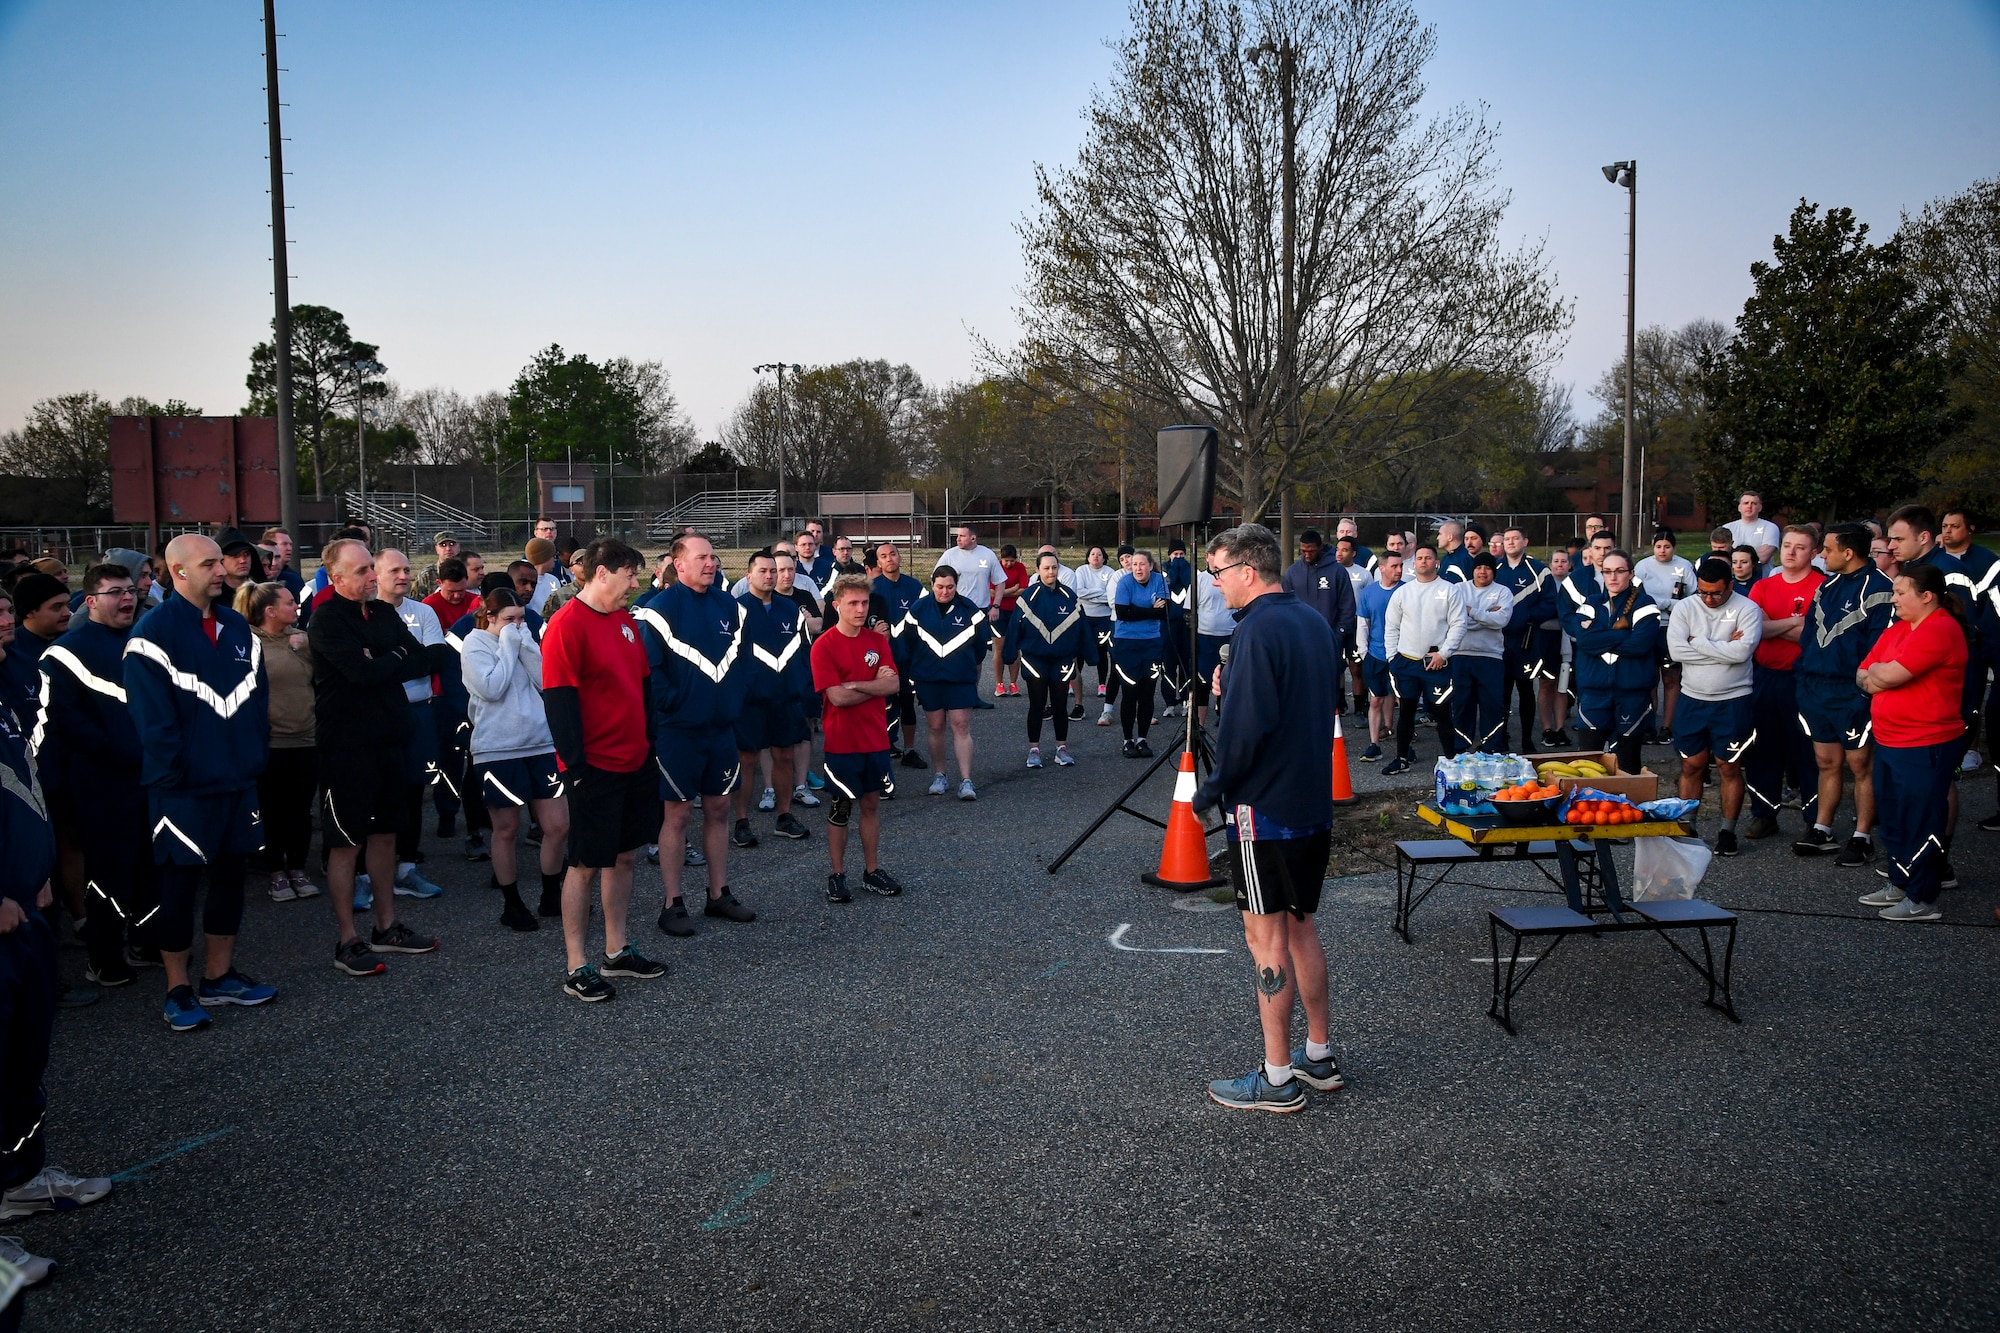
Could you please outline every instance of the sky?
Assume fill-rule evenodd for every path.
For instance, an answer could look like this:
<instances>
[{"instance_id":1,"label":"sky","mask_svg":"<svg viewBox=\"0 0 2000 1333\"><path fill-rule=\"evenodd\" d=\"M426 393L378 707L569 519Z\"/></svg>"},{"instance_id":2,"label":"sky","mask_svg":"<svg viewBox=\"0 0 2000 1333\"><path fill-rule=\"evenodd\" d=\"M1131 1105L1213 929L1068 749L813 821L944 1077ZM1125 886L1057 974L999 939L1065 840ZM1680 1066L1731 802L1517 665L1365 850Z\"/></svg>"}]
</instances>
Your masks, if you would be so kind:
<instances>
[{"instance_id":1,"label":"sky","mask_svg":"<svg viewBox=\"0 0 2000 1333\"><path fill-rule=\"evenodd\" d=\"M503 389L540 347L663 362L703 437L713 438L754 381L753 364L887 358L939 382L976 373L974 334L1008 342L1022 273L1017 225L1034 204L1034 168L1072 159L1092 90L1106 85L1127 10L1121 0L1009 0L1008 4L852 3L279 1L293 302L337 307L404 388ZM1427 94L1434 107L1476 103L1497 127L1509 242L1543 245L1575 320L1557 372L1589 413L1588 388L1623 349L1626 197L1598 174L1603 162L1639 160L1639 323L1734 318L1750 288L1748 273L1800 198L1849 207L1885 237L1903 213L2000 171L2000 0L1631 4L1416 0L1439 40ZM253 0L0 0L0 430L18 424L37 398L81 390L191 401L211 413L241 411L250 345L268 335L271 311L261 9Z\"/></svg>"}]
</instances>

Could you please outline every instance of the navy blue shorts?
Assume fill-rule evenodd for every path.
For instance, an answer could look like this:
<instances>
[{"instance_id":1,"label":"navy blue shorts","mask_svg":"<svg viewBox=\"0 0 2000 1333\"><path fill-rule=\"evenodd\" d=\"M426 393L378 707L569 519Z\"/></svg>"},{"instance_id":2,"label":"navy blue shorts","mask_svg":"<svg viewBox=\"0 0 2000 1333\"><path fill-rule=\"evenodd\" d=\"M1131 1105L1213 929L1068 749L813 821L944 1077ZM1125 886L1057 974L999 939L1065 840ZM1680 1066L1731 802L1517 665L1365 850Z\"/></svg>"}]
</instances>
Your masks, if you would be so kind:
<instances>
[{"instance_id":1,"label":"navy blue shorts","mask_svg":"<svg viewBox=\"0 0 2000 1333\"><path fill-rule=\"evenodd\" d=\"M1157 681L1162 671L1164 659L1164 645L1161 639L1114 639L1112 649L1112 661L1122 684L1136 686L1144 682Z\"/></svg>"},{"instance_id":2,"label":"navy blue shorts","mask_svg":"<svg viewBox=\"0 0 2000 1333\"><path fill-rule=\"evenodd\" d=\"M1395 693L1389 664L1386 660L1369 655L1363 658L1363 670L1364 682L1370 695L1376 698L1391 698Z\"/></svg>"},{"instance_id":3,"label":"navy blue shorts","mask_svg":"<svg viewBox=\"0 0 2000 1333\"><path fill-rule=\"evenodd\" d=\"M1724 761L1735 762L1741 757L1755 731L1754 710L1750 696L1718 701L1707 701L1695 698L1683 691L1679 697L1673 722L1673 740L1676 751L1684 758L1707 752Z\"/></svg>"},{"instance_id":4,"label":"navy blue shorts","mask_svg":"<svg viewBox=\"0 0 2000 1333\"><path fill-rule=\"evenodd\" d=\"M476 764L478 790L484 806L489 809L521 808L531 800L552 800L564 795L564 786L553 751L543 754L492 761Z\"/></svg>"},{"instance_id":5,"label":"navy blue shorts","mask_svg":"<svg viewBox=\"0 0 2000 1333\"><path fill-rule=\"evenodd\" d=\"M979 685L975 683L916 681L914 687L919 704L927 712L972 709L978 707Z\"/></svg>"},{"instance_id":6,"label":"navy blue shorts","mask_svg":"<svg viewBox=\"0 0 2000 1333\"><path fill-rule=\"evenodd\" d=\"M889 750L872 752L848 753L827 753L824 762L824 771L835 792L850 800L872 793L887 793L893 791L893 770Z\"/></svg>"},{"instance_id":7,"label":"navy blue shorts","mask_svg":"<svg viewBox=\"0 0 2000 1333\"><path fill-rule=\"evenodd\" d=\"M1066 684L1076 676L1078 665L1074 659L1052 659L1023 654L1020 659L1023 670L1033 677L1059 687Z\"/></svg>"},{"instance_id":8,"label":"navy blue shorts","mask_svg":"<svg viewBox=\"0 0 2000 1333\"><path fill-rule=\"evenodd\" d=\"M1558 679L1562 666L1562 648L1563 634L1559 628L1538 628L1534 632L1532 643L1533 648L1532 655L1524 665L1524 671L1531 671L1534 678L1554 681Z\"/></svg>"},{"instance_id":9,"label":"navy blue shorts","mask_svg":"<svg viewBox=\"0 0 2000 1333\"><path fill-rule=\"evenodd\" d=\"M427 701L409 703L410 725L406 751L405 779L409 784L428 788L437 782L440 746L435 715L437 710L435 701Z\"/></svg>"},{"instance_id":10,"label":"navy blue shorts","mask_svg":"<svg viewBox=\"0 0 2000 1333\"><path fill-rule=\"evenodd\" d=\"M194 795L153 788L148 793L148 813L155 864L202 866L226 857L246 856L264 847L264 837L256 785L235 792Z\"/></svg>"},{"instance_id":11,"label":"navy blue shorts","mask_svg":"<svg viewBox=\"0 0 2000 1333\"><path fill-rule=\"evenodd\" d=\"M1857 750L1870 743L1872 736L1870 698L1858 688L1846 682L1825 677L1795 673L1795 693L1800 717L1809 740L1816 744L1840 744L1844 750Z\"/></svg>"},{"instance_id":12,"label":"navy blue shorts","mask_svg":"<svg viewBox=\"0 0 2000 1333\"><path fill-rule=\"evenodd\" d=\"M659 791L662 801L687 802L698 796L723 796L733 792L738 777L739 759L735 735L731 729L722 728L699 732L670 728L663 728L658 736L655 763L660 778Z\"/></svg>"},{"instance_id":13,"label":"navy blue shorts","mask_svg":"<svg viewBox=\"0 0 2000 1333\"><path fill-rule=\"evenodd\" d=\"M1413 659L1400 655L1389 666L1392 688L1398 698L1412 698L1424 705L1437 704L1448 700L1452 691L1453 679L1450 667L1435 671L1426 669L1421 659Z\"/></svg>"},{"instance_id":14,"label":"navy blue shorts","mask_svg":"<svg viewBox=\"0 0 2000 1333\"><path fill-rule=\"evenodd\" d=\"M746 702L734 726L736 748L744 753L787 747L809 739L811 732L801 700L790 698L784 700Z\"/></svg>"}]
</instances>

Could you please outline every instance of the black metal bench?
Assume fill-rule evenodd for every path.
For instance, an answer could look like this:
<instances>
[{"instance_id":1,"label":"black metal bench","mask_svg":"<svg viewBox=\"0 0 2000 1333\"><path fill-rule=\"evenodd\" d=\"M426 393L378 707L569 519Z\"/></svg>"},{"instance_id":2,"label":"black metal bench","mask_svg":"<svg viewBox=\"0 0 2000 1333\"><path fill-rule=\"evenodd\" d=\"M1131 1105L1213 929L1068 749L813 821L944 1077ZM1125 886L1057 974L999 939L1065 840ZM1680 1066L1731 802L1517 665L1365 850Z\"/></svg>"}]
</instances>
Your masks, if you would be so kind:
<instances>
[{"instance_id":1,"label":"black metal bench","mask_svg":"<svg viewBox=\"0 0 2000 1333\"><path fill-rule=\"evenodd\" d=\"M1563 879L1551 874L1542 863L1561 860L1561 847L1553 840L1472 845L1455 838L1397 842L1397 903L1393 929L1410 944L1409 917L1450 875L1453 868L1462 864L1531 862L1552 883L1563 888ZM1597 904L1597 864L1589 843L1571 842L1570 847L1587 906Z\"/></svg>"},{"instance_id":2,"label":"black metal bench","mask_svg":"<svg viewBox=\"0 0 2000 1333\"><path fill-rule=\"evenodd\" d=\"M1702 899L1685 899L1626 903L1624 909L1640 918L1632 921L1614 913L1611 920L1599 920L1567 906L1531 906L1488 909L1493 991L1488 1014L1511 1034L1515 1032L1511 1008L1512 1000L1539 965L1550 957L1563 939L1573 935L1600 935L1655 931L1708 983L1705 1004L1737 1022L1730 985L1738 916ZM1543 952L1521 968L1522 941L1533 937L1548 940ZM1699 961L1670 932L1697 931L1702 942ZM1726 930L1719 971L1709 930ZM1513 937L1503 977L1499 937L1503 929Z\"/></svg>"}]
</instances>

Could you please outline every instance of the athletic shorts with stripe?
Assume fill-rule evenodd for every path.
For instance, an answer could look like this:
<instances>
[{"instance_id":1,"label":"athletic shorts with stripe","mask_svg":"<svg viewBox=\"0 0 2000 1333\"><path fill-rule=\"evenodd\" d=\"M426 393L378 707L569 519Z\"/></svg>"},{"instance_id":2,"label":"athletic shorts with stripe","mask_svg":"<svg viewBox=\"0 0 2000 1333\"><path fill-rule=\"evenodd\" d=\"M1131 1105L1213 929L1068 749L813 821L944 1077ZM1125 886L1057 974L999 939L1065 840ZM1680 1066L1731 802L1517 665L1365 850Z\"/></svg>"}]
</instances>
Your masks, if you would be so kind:
<instances>
[{"instance_id":1,"label":"athletic shorts with stripe","mask_svg":"<svg viewBox=\"0 0 2000 1333\"><path fill-rule=\"evenodd\" d=\"M361 846L370 835L395 834L408 816L409 790L406 748L399 743L359 749L319 747L319 759L322 790L321 823L323 843L327 848Z\"/></svg>"},{"instance_id":2,"label":"athletic shorts with stripe","mask_svg":"<svg viewBox=\"0 0 2000 1333\"><path fill-rule=\"evenodd\" d=\"M893 772L890 751L830 753L825 756L824 770L836 793L847 800L854 800L870 792L885 793L893 791Z\"/></svg>"},{"instance_id":3,"label":"athletic shorts with stripe","mask_svg":"<svg viewBox=\"0 0 2000 1333\"><path fill-rule=\"evenodd\" d=\"M653 772L646 767L622 773L586 766L565 775L569 793L570 829L566 863L571 867L601 869L615 866L620 856L644 845L657 837L664 815Z\"/></svg>"},{"instance_id":4,"label":"athletic shorts with stripe","mask_svg":"<svg viewBox=\"0 0 2000 1333\"><path fill-rule=\"evenodd\" d=\"M182 794L169 789L148 789L148 811L153 859L157 865L203 866L225 858L246 856L263 848L264 838L257 789L254 785L232 793Z\"/></svg>"},{"instance_id":5,"label":"athletic shorts with stripe","mask_svg":"<svg viewBox=\"0 0 2000 1333\"><path fill-rule=\"evenodd\" d=\"M555 799L564 795L565 786L557 766L555 754L551 751L543 754L511 758L478 764L476 768L477 790L484 806L489 809L521 808L530 801Z\"/></svg>"},{"instance_id":6,"label":"athletic shorts with stripe","mask_svg":"<svg viewBox=\"0 0 2000 1333\"><path fill-rule=\"evenodd\" d=\"M735 731L730 727L696 732L667 726L658 733L654 760L660 800L686 803L698 796L724 796L735 790L740 762Z\"/></svg>"},{"instance_id":7,"label":"athletic shorts with stripe","mask_svg":"<svg viewBox=\"0 0 2000 1333\"><path fill-rule=\"evenodd\" d=\"M1795 698L1807 738L1815 744L1839 744L1845 750L1858 750L1872 741L1871 698L1849 682L1799 672L1795 683Z\"/></svg>"},{"instance_id":8,"label":"athletic shorts with stripe","mask_svg":"<svg viewBox=\"0 0 2000 1333\"><path fill-rule=\"evenodd\" d=\"M1327 828L1303 837L1229 841L1231 880L1238 911L1262 915L1289 912L1299 919L1316 913L1330 855L1331 831Z\"/></svg>"}]
</instances>

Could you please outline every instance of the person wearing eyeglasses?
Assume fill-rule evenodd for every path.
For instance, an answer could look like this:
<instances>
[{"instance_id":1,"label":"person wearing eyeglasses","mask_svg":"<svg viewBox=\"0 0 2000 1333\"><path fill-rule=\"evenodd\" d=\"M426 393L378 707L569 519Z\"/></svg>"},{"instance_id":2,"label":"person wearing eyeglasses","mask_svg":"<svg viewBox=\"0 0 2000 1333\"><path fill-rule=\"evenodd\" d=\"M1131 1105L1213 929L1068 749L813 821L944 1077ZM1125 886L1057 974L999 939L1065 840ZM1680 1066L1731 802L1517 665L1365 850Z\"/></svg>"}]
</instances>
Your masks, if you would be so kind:
<instances>
[{"instance_id":1,"label":"person wearing eyeglasses","mask_svg":"<svg viewBox=\"0 0 2000 1333\"><path fill-rule=\"evenodd\" d=\"M1696 595L1673 601L1666 636L1669 655L1681 668L1682 678L1673 743L1682 760L1678 795L1699 801L1711 761L1719 768L1722 823L1714 844L1718 856L1738 855L1737 827L1745 795L1743 757L1755 732L1752 695L1754 670L1753 657L1762 637L1763 616L1758 607L1736 590L1728 561L1712 552L1696 568Z\"/></svg>"}]
</instances>

